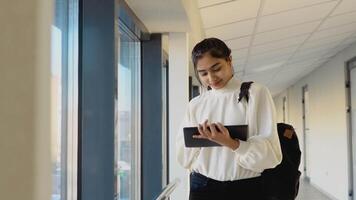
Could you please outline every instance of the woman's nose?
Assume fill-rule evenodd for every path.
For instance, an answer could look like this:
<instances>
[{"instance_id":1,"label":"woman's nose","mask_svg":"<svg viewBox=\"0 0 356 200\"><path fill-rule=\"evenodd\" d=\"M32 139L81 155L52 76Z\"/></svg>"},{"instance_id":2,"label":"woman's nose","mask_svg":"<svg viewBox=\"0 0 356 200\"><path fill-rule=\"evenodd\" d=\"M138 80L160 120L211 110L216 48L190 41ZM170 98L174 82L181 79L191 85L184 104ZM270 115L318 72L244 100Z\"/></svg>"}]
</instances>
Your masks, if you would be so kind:
<instances>
[{"instance_id":1,"label":"woman's nose","mask_svg":"<svg viewBox=\"0 0 356 200\"><path fill-rule=\"evenodd\" d=\"M216 75L213 73L208 73L208 77L210 82L216 80Z\"/></svg>"}]
</instances>

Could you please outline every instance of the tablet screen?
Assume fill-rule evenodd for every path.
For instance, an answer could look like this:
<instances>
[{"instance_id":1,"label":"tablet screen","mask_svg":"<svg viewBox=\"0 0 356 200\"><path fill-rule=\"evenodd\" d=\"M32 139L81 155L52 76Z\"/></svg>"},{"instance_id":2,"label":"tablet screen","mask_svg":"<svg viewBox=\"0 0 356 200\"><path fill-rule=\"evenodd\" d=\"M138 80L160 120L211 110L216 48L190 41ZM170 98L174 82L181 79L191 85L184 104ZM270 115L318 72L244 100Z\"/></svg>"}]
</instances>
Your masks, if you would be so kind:
<instances>
[{"instance_id":1,"label":"tablet screen","mask_svg":"<svg viewBox=\"0 0 356 200\"><path fill-rule=\"evenodd\" d=\"M193 135L199 135L198 128L196 127L184 127L183 130L184 134L185 146L188 147L206 147L221 146L221 145L217 143L207 139L195 138L193 138ZM229 131L231 138L246 141L248 136L248 125L228 125L230 126L225 126Z\"/></svg>"}]
</instances>

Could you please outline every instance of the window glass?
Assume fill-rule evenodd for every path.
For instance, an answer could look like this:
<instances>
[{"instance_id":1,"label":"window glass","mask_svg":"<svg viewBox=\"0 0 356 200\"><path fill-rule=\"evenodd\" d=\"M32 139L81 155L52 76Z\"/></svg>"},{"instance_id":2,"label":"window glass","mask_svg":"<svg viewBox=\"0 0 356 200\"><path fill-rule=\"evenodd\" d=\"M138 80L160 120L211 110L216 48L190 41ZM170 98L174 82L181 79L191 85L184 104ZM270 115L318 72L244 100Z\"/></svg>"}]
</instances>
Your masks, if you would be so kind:
<instances>
[{"instance_id":1,"label":"window glass","mask_svg":"<svg viewBox=\"0 0 356 200\"><path fill-rule=\"evenodd\" d=\"M55 0L55 15L51 30L51 110L52 142L51 146L52 158L52 200L56 200L65 199L65 182L66 178L65 173L65 157L66 157L64 149L66 144L65 136L66 122L65 114L66 92L65 80L66 76L67 44L67 13L66 6L67 0Z\"/></svg>"},{"instance_id":2,"label":"window glass","mask_svg":"<svg viewBox=\"0 0 356 200\"><path fill-rule=\"evenodd\" d=\"M121 23L119 25L119 59L117 73L117 95L116 100L115 139L115 171L116 176L115 180L116 190L116 199L124 200L133 199L139 199L135 195L139 194L139 188L140 154L140 144L139 140L140 126L140 73L140 40Z\"/></svg>"},{"instance_id":3,"label":"window glass","mask_svg":"<svg viewBox=\"0 0 356 200\"><path fill-rule=\"evenodd\" d=\"M78 38L78 0L54 0L54 17L51 29L51 115L52 139L51 143L52 161L52 193L51 200L77 200L77 195L76 191L77 185L77 137L78 103Z\"/></svg>"},{"instance_id":4,"label":"window glass","mask_svg":"<svg viewBox=\"0 0 356 200\"><path fill-rule=\"evenodd\" d=\"M51 109L52 117L51 115L52 125L52 150L51 148L52 156L52 200L61 200L61 187L62 183L61 178L61 170L62 172L61 163L61 148L62 140L61 136L62 128L61 123L62 125L62 68L61 49L62 51L61 43L62 33L60 29L55 26L52 26L52 44L51 83Z\"/></svg>"}]
</instances>

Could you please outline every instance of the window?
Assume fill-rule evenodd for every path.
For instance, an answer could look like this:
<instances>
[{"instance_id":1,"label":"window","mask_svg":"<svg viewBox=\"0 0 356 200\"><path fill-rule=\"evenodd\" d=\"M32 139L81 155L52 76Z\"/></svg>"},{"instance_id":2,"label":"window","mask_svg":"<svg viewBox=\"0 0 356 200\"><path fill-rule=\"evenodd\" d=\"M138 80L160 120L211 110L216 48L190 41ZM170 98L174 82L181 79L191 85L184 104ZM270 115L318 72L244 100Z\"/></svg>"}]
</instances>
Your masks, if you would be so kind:
<instances>
[{"instance_id":1,"label":"window","mask_svg":"<svg viewBox=\"0 0 356 200\"><path fill-rule=\"evenodd\" d=\"M116 177L115 179L116 199L124 200L133 199L139 199L139 187L140 183L139 179L140 175L140 97L140 41L123 23L119 23L119 59L117 73L117 95L115 103L116 107L115 126L115 171Z\"/></svg>"},{"instance_id":2,"label":"window","mask_svg":"<svg viewBox=\"0 0 356 200\"><path fill-rule=\"evenodd\" d=\"M61 40L61 30L54 26L52 28L52 50L51 89L51 95L52 103L51 101L52 125L52 133L55 135L52 135L52 182L52 200L60 200L63 195L61 189L64 184L62 177L64 178L64 174L61 172L65 170L62 164L64 164L62 161L64 155L62 155L62 146L64 145L65 141L62 140L62 116L63 118L62 111L62 75Z\"/></svg>"},{"instance_id":3,"label":"window","mask_svg":"<svg viewBox=\"0 0 356 200\"><path fill-rule=\"evenodd\" d=\"M77 53L78 15L78 5L76 0L55 0L55 15L51 30L51 95L52 103L51 101L52 137L52 195L51 200L72 200L76 199L76 194L77 148L77 105L78 61Z\"/></svg>"}]
</instances>

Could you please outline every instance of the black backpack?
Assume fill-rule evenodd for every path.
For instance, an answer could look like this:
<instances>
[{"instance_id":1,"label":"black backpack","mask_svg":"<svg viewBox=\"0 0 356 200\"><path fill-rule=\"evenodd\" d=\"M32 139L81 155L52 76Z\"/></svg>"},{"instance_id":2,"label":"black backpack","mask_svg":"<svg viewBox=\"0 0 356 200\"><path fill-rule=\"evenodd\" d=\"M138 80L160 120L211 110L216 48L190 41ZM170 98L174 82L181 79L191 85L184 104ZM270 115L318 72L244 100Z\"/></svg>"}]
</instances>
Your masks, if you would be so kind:
<instances>
[{"instance_id":1,"label":"black backpack","mask_svg":"<svg viewBox=\"0 0 356 200\"><path fill-rule=\"evenodd\" d=\"M300 164L301 154L298 138L294 130L293 126L283 123L278 123L277 128L280 142L283 158L281 163L274 168L263 170L262 176L265 192L269 199L278 200L294 200L298 194L299 186L299 181L301 173L298 169ZM249 88L253 82L243 82L240 89L239 103L243 97L248 103L249 97Z\"/></svg>"}]
</instances>

